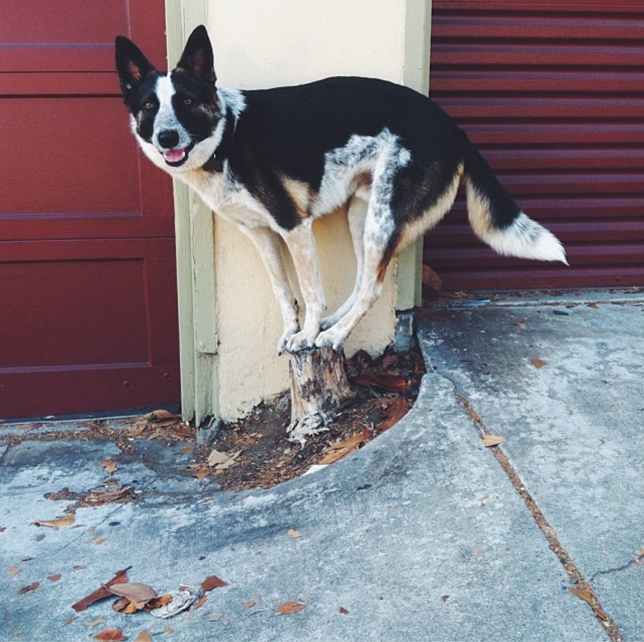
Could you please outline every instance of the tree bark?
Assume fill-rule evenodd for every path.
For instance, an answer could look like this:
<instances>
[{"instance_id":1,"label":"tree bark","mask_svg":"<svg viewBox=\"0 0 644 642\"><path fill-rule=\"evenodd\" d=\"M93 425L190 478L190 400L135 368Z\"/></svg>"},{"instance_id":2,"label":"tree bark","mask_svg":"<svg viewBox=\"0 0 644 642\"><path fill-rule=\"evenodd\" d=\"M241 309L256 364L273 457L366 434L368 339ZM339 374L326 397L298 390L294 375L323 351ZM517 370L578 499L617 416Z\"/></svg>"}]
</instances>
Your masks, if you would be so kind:
<instances>
[{"instance_id":1,"label":"tree bark","mask_svg":"<svg viewBox=\"0 0 644 642\"><path fill-rule=\"evenodd\" d=\"M304 445L307 437L325 431L335 412L353 393L346 375L344 350L336 351L330 348L325 348L290 354L291 408L291 421L287 431L291 441L297 441Z\"/></svg>"}]
</instances>

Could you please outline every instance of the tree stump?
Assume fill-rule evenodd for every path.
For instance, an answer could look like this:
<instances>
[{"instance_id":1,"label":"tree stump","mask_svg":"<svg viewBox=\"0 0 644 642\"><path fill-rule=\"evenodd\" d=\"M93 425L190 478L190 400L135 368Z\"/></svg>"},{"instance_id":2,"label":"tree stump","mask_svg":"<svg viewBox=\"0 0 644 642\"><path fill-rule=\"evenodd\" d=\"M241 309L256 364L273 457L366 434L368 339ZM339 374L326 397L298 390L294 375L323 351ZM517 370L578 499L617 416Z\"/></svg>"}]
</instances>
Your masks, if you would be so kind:
<instances>
[{"instance_id":1,"label":"tree stump","mask_svg":"<svg viewBox=\"0 0 644 642\"><path fill-rule=\"evenodd\" d=\"M337 351L330 348L325 348L289 354L290 362L291 402L291 420L287 430L290 441L297 441L303 446L307 437L326 431L334 413L346 399L350 398L353 394L346 375L344 350Z\"/></svg>"}]
</instances>

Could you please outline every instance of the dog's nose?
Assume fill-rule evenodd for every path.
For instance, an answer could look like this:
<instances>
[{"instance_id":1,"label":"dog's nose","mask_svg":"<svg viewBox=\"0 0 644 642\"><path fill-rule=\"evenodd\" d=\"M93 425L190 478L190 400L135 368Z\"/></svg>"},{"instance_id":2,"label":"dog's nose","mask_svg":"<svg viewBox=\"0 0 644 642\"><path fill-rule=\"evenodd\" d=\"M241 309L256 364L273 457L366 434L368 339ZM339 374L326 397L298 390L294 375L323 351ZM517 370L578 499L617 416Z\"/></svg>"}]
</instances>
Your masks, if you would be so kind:
<instances>
[{"instance_id":1,"label":"dog's nose","mask_svg":"<svg viewBox=\"0 0 644 642\"><path fill-rule=\"evenodd\" d=\"M161 146L167 149L171 149L178 145L180 139L179 134L176 130L164 130L158 133L158 141Z\"/></svg>"}]
</instances>

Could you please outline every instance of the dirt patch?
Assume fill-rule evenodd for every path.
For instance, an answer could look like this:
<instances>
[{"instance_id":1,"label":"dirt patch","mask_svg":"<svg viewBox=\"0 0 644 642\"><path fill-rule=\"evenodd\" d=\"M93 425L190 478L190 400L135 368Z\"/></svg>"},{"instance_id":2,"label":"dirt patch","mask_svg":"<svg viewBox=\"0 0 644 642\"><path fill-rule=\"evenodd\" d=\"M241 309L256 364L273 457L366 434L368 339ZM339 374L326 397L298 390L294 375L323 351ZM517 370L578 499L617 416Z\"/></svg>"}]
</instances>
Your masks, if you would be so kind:
<instances>
[{"instance_id":1,"label":"dirt patch","mask_svg":"<svg viewBox=\"0 0 644 642\"><path fill-rule=\"evenodd\" d=\"M425 367L418 350L398 354L389 350L373 361L366 352L360 352L347 361L347 374L356 393L355 397L347 402L329 426L328 431L308 438L304 447L288 441L285 431L291 415L288 394L283 395L273 404L262 404L243 420L225 425L220 438L210 447L199 447L196 451L195 475L215 475L223 490L236 490L260 487L267 488L302 475L313 465L338 458L359 447L391 427L406 413L416 399ZM206 464L213 449L235 457L233 464L222 469ZM354 439L344 446L344 441Z\"/></svg>"}]
</instances>

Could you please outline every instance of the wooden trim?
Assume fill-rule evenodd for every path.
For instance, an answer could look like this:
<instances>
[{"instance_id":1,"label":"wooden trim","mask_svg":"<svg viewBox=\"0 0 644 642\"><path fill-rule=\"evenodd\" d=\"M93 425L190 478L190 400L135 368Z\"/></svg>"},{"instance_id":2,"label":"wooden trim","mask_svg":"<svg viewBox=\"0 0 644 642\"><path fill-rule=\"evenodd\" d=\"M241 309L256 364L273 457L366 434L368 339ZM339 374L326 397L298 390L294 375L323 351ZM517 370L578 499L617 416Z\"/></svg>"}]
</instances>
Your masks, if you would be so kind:
<instances>
[{"instance_id":1,"label":"wooden trim","mask_svg":"<svg viewBox=\"0 0 644 642\"><path fill-rule=\"evenodd\" d=\"M403 78L404 84L427 95L429 91L429 66L432 2L425 0L407 0L405 27L405 57ZM396 283L397 287L396 310L406 310L421 305L422 295L422 271L423 239L420 238L406 248L398 255L396 263Z\"/></svg>"},{"instance_id":2,"label":"wooden trim","mask_svg":"<svg viewBox=\"0 0 644 642\"><path fill-rule=\"evenodd\" d=\"M194 420L198 427L209 417L218 416L218 385L216 355L217 341L214 287L214 228L213 215L197 196L184 185L175 181L174 192L180 339L182 414L185 420ZM166 0L166 13L168 56L168 67L172 68L180 56L188 36L195 26L206 23L207 0Z\"/></svg>"}]
</instances>

